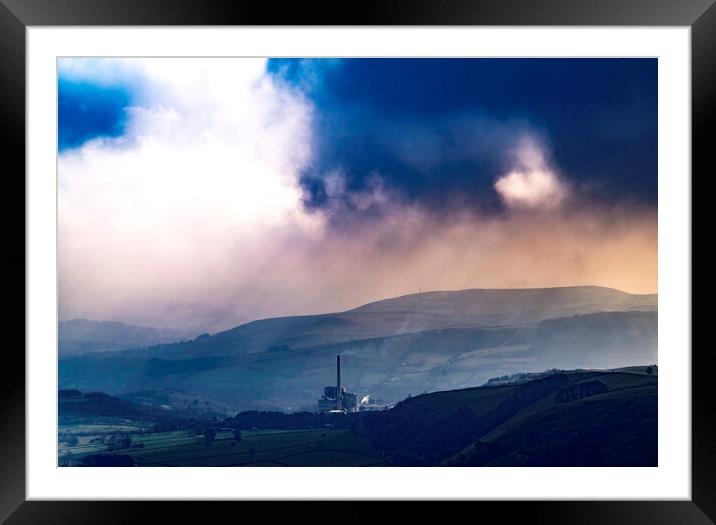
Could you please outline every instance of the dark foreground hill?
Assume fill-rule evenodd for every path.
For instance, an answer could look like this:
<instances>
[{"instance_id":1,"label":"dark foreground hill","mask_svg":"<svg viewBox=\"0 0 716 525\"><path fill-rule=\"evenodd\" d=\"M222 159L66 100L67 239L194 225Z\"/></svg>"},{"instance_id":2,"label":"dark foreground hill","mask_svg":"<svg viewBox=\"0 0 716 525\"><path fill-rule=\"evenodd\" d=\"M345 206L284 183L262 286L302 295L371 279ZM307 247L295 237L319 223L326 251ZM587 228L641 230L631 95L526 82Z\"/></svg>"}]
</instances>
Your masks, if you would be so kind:
<instances>
[{"instance_id":1,"label":"dark foreground hill","mask_svg":"<svg viewBox=\"0 0 716 525\"><path fill-rule=\"evenodd\" d=\"M251 409L270 410L312 410L324 386L334 382L335 354L343 355L343 382L350 391L393 402L421 392L461 388L486 382L489 378L521 371L539 371L551 368L612 368L656 362L657 311L655 295L634 295L598 286L517 290L472 290L422 293L372 303L347 312L256 321L228 331L187 342L124 351L72 357L59 360L59 387L101 391L116 395L145 390L159 391L180 390L200 400L212 402L212 409L232 412Z\"/></svg>"},{"instance_id":2,"label":"dark foreground hill","mask_svg":"<svg viewBox=\"0 0 716 525\"><path fill-rule=\"evenodd\" d=\"M422 395L405 400L390 411L364 415L355 426L354 432L366 438L373 448L385 455L394 465L410 466L657 466L657 377L619 372L578 372L558 373L526 383L506 386L483 387Z\"/></svg>"}]
</instances>

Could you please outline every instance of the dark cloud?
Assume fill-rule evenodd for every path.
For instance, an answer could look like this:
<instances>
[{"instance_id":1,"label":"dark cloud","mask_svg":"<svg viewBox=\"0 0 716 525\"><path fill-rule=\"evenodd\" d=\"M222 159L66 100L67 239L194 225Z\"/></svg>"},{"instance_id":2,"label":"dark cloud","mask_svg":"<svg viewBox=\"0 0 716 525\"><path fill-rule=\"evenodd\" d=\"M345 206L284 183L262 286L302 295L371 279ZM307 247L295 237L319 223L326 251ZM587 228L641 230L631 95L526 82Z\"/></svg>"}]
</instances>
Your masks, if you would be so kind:
<instances>
[{"instance_id":1,"label":"dark cloud","mask_svg":"<svg viewBox=\"0 0 716 525\"><path fill-rule=\"evenodd\" d=\"M380 175L386 189L407 202L418 203L438 213L453 211L455 199L484 210L499 210L499 197L493 190L494 181L511 168L510 151L526 134L542 144L554 167L560 169L579 188L588 187L594 197L605 201L624 198L649 205L656 205L657 155L657 62L653 59L349 59L324 67L321 60L271 60L270 71L302 88L316 106L316 160L302 175L307 207L317 209L335 208L340 200L343 210L355 213L349 194L365 192L371 180ZM326 179L338 171L344 179L344 194L330 196Z\"/></svg>"}]
</instances>

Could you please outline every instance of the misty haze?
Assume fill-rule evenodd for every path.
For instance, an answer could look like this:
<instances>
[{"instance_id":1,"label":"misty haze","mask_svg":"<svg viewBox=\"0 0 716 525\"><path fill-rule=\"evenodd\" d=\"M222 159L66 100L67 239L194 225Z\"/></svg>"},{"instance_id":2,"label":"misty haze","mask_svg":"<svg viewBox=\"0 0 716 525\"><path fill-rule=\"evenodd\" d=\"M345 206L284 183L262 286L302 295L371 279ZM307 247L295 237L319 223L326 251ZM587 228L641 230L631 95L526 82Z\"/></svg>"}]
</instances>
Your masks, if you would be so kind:
<instances>
[{"instance_id":1,"label":"misty haze","mask_svg":"<svg viewBox=\"0 0 716 525\"><path fill-rule=\"evenodd\" d=\"M58 61L58 267L59 289L58 362L59 466L653 466L657 463L658 321L656 59L93 59L63 58Z\"/></svg>"}]
</instances>

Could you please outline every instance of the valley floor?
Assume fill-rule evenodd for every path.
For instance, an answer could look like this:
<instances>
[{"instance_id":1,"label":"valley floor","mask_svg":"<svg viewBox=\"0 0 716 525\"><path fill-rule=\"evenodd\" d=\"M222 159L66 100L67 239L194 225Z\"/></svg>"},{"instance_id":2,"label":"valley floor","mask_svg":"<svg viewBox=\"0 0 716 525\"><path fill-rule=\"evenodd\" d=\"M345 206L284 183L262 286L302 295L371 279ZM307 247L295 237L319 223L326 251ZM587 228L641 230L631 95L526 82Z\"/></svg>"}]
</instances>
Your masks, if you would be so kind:
<instances>
[{"instance_id":1,"label":"valley floor","mask_svg":"<svg viewBox=\"0 0 716 525\"><path fill-rule=\"evenodd\" d=\"M129 455L136 466L343 466L390 466L381 454L372 449L364 439L345 429L326 429L322 430L264 430L242 431L241 441L236 441L232 431L219 432L211 445L207 447L203 436L191 435L186 431L163 432L133 437L129 448L112 451L112 455ZM60 466L82 466L84 457L109 452L106 445L88 443L93 438L105 433L105 428L100 427L96 436L83 436L76 446L60 446Z\"/></svg>"}]
</instances>

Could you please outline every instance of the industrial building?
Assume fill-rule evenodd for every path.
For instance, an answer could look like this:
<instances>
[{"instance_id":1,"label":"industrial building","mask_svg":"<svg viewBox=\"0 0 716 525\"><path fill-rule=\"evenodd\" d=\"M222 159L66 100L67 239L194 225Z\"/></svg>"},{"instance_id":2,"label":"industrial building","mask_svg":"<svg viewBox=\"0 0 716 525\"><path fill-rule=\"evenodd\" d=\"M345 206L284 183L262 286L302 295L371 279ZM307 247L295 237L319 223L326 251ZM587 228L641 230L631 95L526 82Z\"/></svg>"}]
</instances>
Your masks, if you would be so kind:
<instances>
[{"instance_id":1,"label":"industrial building","mask_svg":"<svg viewBox=\"0 0 716 525\"><path fill-rule=\"evenodd\" d=\"M358 396L354 393L346 392L345 388L341 386L341 369L340 356L338 354L336 362L336 386L325 386L322 397L318 401L318 408L320 412L357 412L359 408Z\"/></svg>"}]
</instances>

